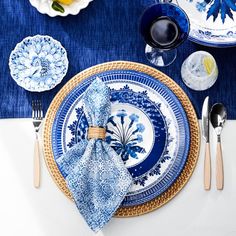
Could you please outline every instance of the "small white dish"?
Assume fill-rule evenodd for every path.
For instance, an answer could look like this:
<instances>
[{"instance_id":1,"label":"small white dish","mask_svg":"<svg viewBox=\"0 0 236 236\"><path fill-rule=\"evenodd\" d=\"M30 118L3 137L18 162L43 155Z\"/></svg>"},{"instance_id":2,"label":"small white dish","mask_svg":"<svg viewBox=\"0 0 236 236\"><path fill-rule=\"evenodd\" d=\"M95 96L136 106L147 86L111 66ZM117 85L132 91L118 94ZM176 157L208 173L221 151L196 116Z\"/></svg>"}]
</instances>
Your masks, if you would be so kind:
<instances>
[{"instance_id":1,"label":"small white dish","mask_svg":"<svg viewBox=\"0 0 236 236\"><path fill-rule=\"evenodd\" d=\"M68 62L67 53L65 49L60 42L56 40L49 36L43 35L38 35L31 37L27 37L17 44L14 50L11 52L9 60L9 66L11 75L18 85L29 91L36 92L40 92L52 89L61 82L63 78L66 74L68 69Z\"/></svg>"},{"instance_id":2,"label":"small white dish","mask_svg":"<svg viewBox=\"0 0 236 236\"><path fill-rule=\"evenodd\" d=\"M66 16L70 14L73 15L77 15L80 11L82 9L86 8L91 1L94 1L92 0L74 0L70 5L66 5L60 4L64 8L64 12L63 13L55 10L52 7L53 0L29 0L32 6L34 6L40 13L49 15L50 17L61 16Z\"/></svg>"}]
</instances>

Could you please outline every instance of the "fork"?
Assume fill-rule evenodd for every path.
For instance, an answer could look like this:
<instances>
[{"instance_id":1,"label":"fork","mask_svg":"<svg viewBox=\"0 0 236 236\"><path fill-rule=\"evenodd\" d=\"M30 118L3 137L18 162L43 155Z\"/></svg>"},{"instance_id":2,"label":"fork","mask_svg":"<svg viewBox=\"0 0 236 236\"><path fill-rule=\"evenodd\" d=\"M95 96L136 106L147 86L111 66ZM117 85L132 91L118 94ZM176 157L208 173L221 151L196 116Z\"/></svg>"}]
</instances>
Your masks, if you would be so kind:
<instances>
[{"instance_id":1,"label":"fork","mask_svg":"<svg viewBox=\"0 0 236 236\"><path fill-rule=\"evenodd\" d=\"M35 131L36 136L34 150L34 186L35 188L39 188L40 184L40 150L39 139L38 135L43 118L42 104L41 101L37 100L33 100L32 103L32 114L33 124Z\"/></svg>"}]
</instances>

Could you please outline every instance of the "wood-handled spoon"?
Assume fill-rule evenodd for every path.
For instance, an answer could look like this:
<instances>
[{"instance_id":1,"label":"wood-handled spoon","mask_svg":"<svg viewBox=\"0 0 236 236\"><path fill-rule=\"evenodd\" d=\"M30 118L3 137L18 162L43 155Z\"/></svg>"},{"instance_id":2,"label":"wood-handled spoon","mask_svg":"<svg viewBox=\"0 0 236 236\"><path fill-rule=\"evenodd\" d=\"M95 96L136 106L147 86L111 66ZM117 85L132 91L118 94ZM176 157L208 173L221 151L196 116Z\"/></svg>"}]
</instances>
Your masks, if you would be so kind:
<instances>
[{"instance_id":1,"label":"wood-handled spoon","mask_svg":"<svg viewBox=\"0 0 236 236\"><path fill-rule=\"evenodd\" d=\"M221 145L221 134L223 127L224 124L227 118L227 114L226 109L223 104L219 103L217 103L213 105L210 113L210 117L212 125L216 133L217 137L217 146L216 165L216 185L218 190L222 190L224 186L224 176L223 159Z\"/></svg>"}]
</instances>

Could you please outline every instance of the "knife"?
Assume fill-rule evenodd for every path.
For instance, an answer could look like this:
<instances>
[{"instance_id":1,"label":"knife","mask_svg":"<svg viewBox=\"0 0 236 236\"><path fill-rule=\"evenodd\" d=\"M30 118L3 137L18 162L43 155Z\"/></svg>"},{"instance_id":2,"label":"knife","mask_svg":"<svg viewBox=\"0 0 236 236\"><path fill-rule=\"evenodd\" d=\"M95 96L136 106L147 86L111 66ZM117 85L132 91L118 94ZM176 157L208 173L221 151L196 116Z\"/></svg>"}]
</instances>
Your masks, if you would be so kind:
<instances>
[{"instance_id":1,"label":"knife","mask_svg":"<svg viewBox=\"0 0 236 236\"><path fill-rule=\"evenodd\" d=\"M204 101L202 109L202 134L205 141L205 149L204 168L204 189L206 190L210 190L211 186L211 157L210 152L209 133L209 96L207 96Z\"/></svg>"}]
</instances>

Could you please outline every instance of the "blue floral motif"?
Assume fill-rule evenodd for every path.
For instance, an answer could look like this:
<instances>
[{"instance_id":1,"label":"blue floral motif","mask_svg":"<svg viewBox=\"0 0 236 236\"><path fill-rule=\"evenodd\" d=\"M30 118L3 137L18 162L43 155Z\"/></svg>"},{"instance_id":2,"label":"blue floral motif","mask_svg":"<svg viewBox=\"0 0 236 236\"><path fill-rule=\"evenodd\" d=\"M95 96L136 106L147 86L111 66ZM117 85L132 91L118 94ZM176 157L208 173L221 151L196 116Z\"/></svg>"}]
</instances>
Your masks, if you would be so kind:
<instances>
[{"instance_id":1,"label":"blue floral motif","mask_svg":"<svg viewBox=\"0 0 236 236\"><path fill-rule=\"evenodd\" d=\"M111 102L127 103L128 102L144 111L148 115L151 120L153 125L154 125L155 135L159 136L158 131L160 127L160 123L157 122L158 119L157 114L157 109L160 109L161 105L162 104L150 102L147 91L145 90L141 92L135 92L127 85L118 91L112 89L111 98ZM171 158L168 152L168 148L173 139L168 131L169 126L171 121L167 119L166 136L167 134L166 141L167 139L166 149L161 157L159 162L155 165L154 165L152 169L145 174L134 178L134 184L137 185L145 186L147 180L148 180L149 176L160 175L161 165ZM142 133L145 128L142 124L138 123L138 118L134 115L130 115L130 124L132 124L135 122L131 120L137 121L137 128L134 132L140 132L140 136L137 135L137 139L142 140ZM109 121L114 123L114 116ZM107 141L112 142L111 136Z\"/></svg>"},{"instance_id":2,"label":"blue floral motif","mask_svg":"<svg viewBox=\"0 0 236 236\"><path fill-rule=\"evenodd\" d=\"M236 33L236 32L230 30L230 31L225 30L227 31L222 32L214 30L210 31L208 30L204 31L206 30L194 29L194 27L191 31L192 39L196 40L196 42L203 43L206 45L210 46L219 47L231 46L235 45Z\"/></svg>"},{"instance_id":3,"label":"blue floral motif","mask_svg":"<svg viewBox=\"0 0 236 236\"><path fill-rule=\"evenodd\" d=\"M139 122L141 121L141 113L136 111L137 108L142 111L150 122L149 124L142 121L146 128L144 133L142 133L144 141L146 142L144 135L149 129L152 130L153 139L149 146L143 145L148 153L142 154L138 160L130 158L127 162L127 166L134 180L140 178L145 175L149 178L145 183L145 187L139 186L133 186L132 193L128 194L122 203L122 207L141 204L150 200L162 193L175 181L182 169L186 160L189 147L189 128L185 113L180 103L171 91L157 80L145 74L139 72L121 69L104 72L97 74L112 88L111 95L114 98L113 94L127 92L127 99L125 100L122 95L116 97L123 99L124 103L117 100L112 103L112 108L119 107L119 109L125 108L129 112L128 114L134 113L140 115ZM58 163L58 159L67 149L66 144L70 141L71 135L68 125L73 123L76 119L75 108L81 107L81 97L88 85L94 78L95 76L92 77L75 87L61 104L52 129L52 146L55 159ZM161 175L149 176L148 174L156 164L161 164ZM161 162L165 150L169 150L169 155L171 159L165 162L165 166ZM168 130L175 140L168 146L167 134ZM58 167L65 179L67 176L58 165ZM87 140L82 140L79 144L79 150L81 150L82 143ZM166 122L168 118L172 121L169 127ZM129 89L123 90L125 84L129 84ZM127 109L125 104L134 108L135 110ZM147 90L146 96L140 91ZM169 179L163 178L168 172ZM169 114L168 110L172 110L174 112ZM78 154L76 153L75 157L78 161ZM68 161L72 160L68 156ZM177 121L174 117L179 118Z\"/></svg>"},{"instance_id":4,"label":"blue floral motif","mask_svg":"<svg viewBox=\"0 0 236 236\"><path fill-rule=\"evenodd\" d=\"M118 155L120 155L124 163L131 158L138 159L138 154L146 152L145 148L141 145L143 141L143 133L145 130L145 126L139 122L139 116L133 113L129 115L126 110L122 109L116 112L117 113L110 116L107 123L110 124L106 131L107 133L106 141ZM144 111L151 120L154 127L155 135L159 136L159 130L161 126L158 120L158 114L157 109L160 109L161 104L153 102L150 102L147 91L145 90L141 92L134 92L127 84L119 90L111 89L111 103L128 103ZM77 120L68 126L72 135L71 141L67 144L70 148L82 140L86 139L87 133L88 123L84 114L83 108L76 108ZM149 176L160 175L161 165L171 158L168 152L168 147L173 140L168 131L169 123L172 121L167 121L166 140L167 140L166 149L161 157L159 162L149 171L145 174L134 178L134 184L144 186L149 177Z\"/></svg>"},{"instance_id":5,"label":"blue floral motif","mask_svg":"<svg viewBox=\"0 0 236 236\"><path fill-rule=\"evenodd\" d=\"M117 153L117 154L121 156L123 161L126 162L129 158L129 157L133 158L138 159L138 157L137 153L144 153L146 152L144 148L138 145L138 143L142 143L143 142L143 138L141 134L142 133L144 132L145 128L143 124L139 123L138 124L139 116L135 114L134 113L129 116L128 116L127 112L123 109L118 111L116 115L119 119L120 123L116 123L114 120L114 116L110 117L108 121L108 125L109 123L111 124L110 128L107 128L107 133L109 134L106 138L107 143L111 145L111 146Z\"/></svg>"},{"instance_id":6,"label":"blue floral motif","mask_svg":"<svg viewBox=\"0 0 236 236\"><path fill-rule=\"evenodd\" d=\"M76 108L76 116L77 120L73 121L73 123L68 126L68 127L71 132L72 136L71 141L66 145L70 148L74 146L76 144L82 140L84 140L87 136L88 122L84 113L83 107L81 108Z\"/></svg>"},{"instance_id":7,"label":"blue floral motif","mask_svg":"<svg viewBox=\"0 0 236 236\"><path fill-rule=\"evenodd\" d=\"M204 0L203 2L198 2L196 3L196 7L199 12L203 12L207 10L206 9L207 4Z\"/></svg>"},{"instance_id":8,"label":"blue floral motif","mask_svg":"<svg viewBox=\"0 0 236 236\"><path fill-rule=\"evenodd\" d=\"M45 35L36 35L32 37L27 37L17 44L15 48L11 53L9 60L9 64L11 76L16 82L19 85L25 89L34 92L40 92L52 89L58 84L59 84L67 72L68 66L68 60L66 51L61 43L49 36Z\"/></svg>"},{"instance_id":9,"label":"blue floral motif","mask_svg":"<svg viewBox=\"0 0 236 236\"><path fill-rule=\"evenodd\" d=\"M160 171L161 165L159 164L155 166L156 167L152 169L149 174L150 176L159 175L160 175ZM165 162L164 160L163 162Z\"/></svg>"},{"instance_id":10,"label":"blue floral motif","mask_svg":"<svg viewBox=\"0 0 236 236\"><path fill-rule=\"evenodd\" d=\"M212 15L213 17L213 21L214 21L218 18L219 14L221 17L222 23L225 23L225 20L227 16L234 20L232 11L236 11L236 0L203 0L205 1L197 2L196 5L196 9L200 12L205 12L206 10L207 5L211 5L210 6L207 12L207 18L206 16L207 21Z\"/></svg>"},{"instance_id":11,"label":"blue floral motif","mask_svg":"<svg viewBox=\"0 0 236 236\"><path fill-rule=\"evenodd\" d=\"M154 128L159 126L159 125L155 116L156 114L156 110L160 108L161 104L152 102L151 103L147 94L147 91L145 90L141 92L135 92L131 89L130 89L128 85L125 85L124 87L119 90L111 89L111 102L128 103L144 111L149 116L152 121ZM143 129L142 124L137 126L139 127L138 128L142 130ZM131 120L136 118L133 117L129 118L131 119Z\"/></svg>"},{"instance_id":12,"label":"blue floral motif","mask_svg":"<svg viewBox=\"0 0 236 236\"><path fill-rule=\"evenodd\" d=\"M148 180L148 176L145 175L139 178L135 179L134 179L133 183L136 185L146 186L145 185L146 180Z\"/></svg>"},{"instance_id":13,"label":"blue floral motif","mask_svg":"<svg viewBox=\"0 0 236 236\"><path fill-rule=\"evenodd\" d=\"M169 152L170 151L166 150L163 156L163 159L161 159L160 163L155 166L149 173L149 177L150 176L160 175L161 174L160 170L161 168L161 164L166 162L167 160L171 159L171 155L170 157ZM170 140L171 143L173 140ZM144 184L143 186L145 186Z\"/></svg>"}]
</instances>

